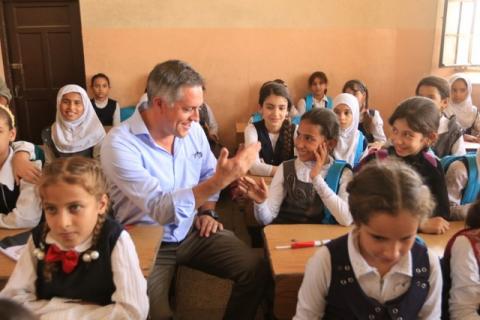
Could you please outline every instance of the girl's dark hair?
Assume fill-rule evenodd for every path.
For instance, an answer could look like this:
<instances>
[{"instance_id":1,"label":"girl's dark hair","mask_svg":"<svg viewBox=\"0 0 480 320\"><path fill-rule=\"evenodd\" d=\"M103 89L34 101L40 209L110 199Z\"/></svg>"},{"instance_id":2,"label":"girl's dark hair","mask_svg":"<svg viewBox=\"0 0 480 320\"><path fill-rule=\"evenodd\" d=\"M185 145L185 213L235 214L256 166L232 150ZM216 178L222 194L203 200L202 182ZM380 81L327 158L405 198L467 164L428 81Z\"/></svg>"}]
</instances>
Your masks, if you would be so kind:
<instances>
[{"instance_id":1,"label":"girl's dark hair","mask_svg":"<svg viewBox=\"0 0 480 320\"><path fill-rule=\"evenodd\" d=\"M321 71L316 71L312 73L308 79L308 84L310 88L317 77L322 83L328 84L328 79L325 73ZM325 95L327 92L327 87L324 92Z\"/></svg>"},{"instance_id":2,"label":"girl's dark hair","mask_svg":"<svg viewBox=\"0 0 480 320\"><path fill-rule=\"evenodd\" d=\"M338 140L339 133L340 129L338 118L332 110L324 108L315 108L305 113L301 116L301 121L307 121L312 124L320 126L320 134L324 136L328 140Z\"/></svg>"},{"instance_id":3,"label":"girl's dark hair","mask_svg":"<svg viewBox=\"0 0 480 320\"><path fill-rule=\"evenodd\" d=\"M277 81L270 81L266 82L261 86L259 94L259 100L258 102L260 106L263 106L264 101L271 95L274 95L284 97L287 101L287 108L289 112L291 110L292 104L290 95L288 89L284 83L281 83L276 80Z\"/></svg>"},{"instance_id":4,"label":"girl's dark hair","mask_svg":"<svg viewBox=\"0 0 480 320\"><path fill-rule=\"evenodd\" d=\"M71 185L78 185L85 189L89 194L93 196L99 201L103 196L107 194L107 183L99 162L94 159L77 156L72 157L64 157L58 158L44 167L42 175L38 184L38 189L40 196L43 200L45 188L56 183L61 182ZM96 247L104 222L106 218L106 213L98 214L98 219L93 231L91 251ZM44 275L46 281L51 281L53 272L57 269L58 265L56 262L45 262ZM45 239L49 231L48 223L45 223L41 241L45 244Z\"/></svg>"},{"instance_id":5,"label":"girl's dark hair","mask_svg":"<svg viewBox=\"0 0 480 320\"><path fill-rule=\"evenodd\" d=\"M474 229L480 228L480 200L476 200L471 206L468 211L468 212L465 223L469 228L476 228Z\"/></svg>"},{"instance_id":6,"label":"girl's dark hair","mask_svg":"<svg viewBox=\"0 0 480 320\"><path fill-rule=\"evenodd\" d=\"M346 90L349 89L353 91L355 93L358 91L363 92L361 93L365 95L365 108L368 109L368 103L369 95L367 86L361 81L357 79L353 79L348 81L344 84L342 91L342 93L346 93Z\"/></svg>"},{"instance_id":7,"label":"girl's dark hair","mask_svg":"<svg viewBox=\"0 0 480 320\"><path fill-rule=\"evenodd\" d=\"M419 94L420 87L425 86L429 86L434 87L436 88L440 95L442 100L448 98L450 95L450 89L449 84L447 80L441 77L435 76L428 76L421 79L416 88L415 93L416 95L420 95Z\"/></svg>"},{"instance_id":8,"label":"girl's dark hair","mask_svg":"<svg viewBox=\"0 0 480 320\"><path fill-rule=\"evenodd\" d=\"M399 104L389 119L389 124L393 126L394 122L398 119L405 119L409 127L414 131L427 135L438 131L439 124L441 115L434 101L428 98L422 97L412 97L405 100Z\"/></svg>"},{"instance_id":9,"label":"girl's dark hair","mask_svg":"<svg viewBox=\"0 0 480 320\"><path fill-rule=\"evenodd\" d=\"M422 180L418 173L411 167L402 161L391 158L380 161L375 160L367 164L361 171L357 173L347 187L349 195L349 206L354 222L357 226L364 224L368 224L369 220L372 215L380 212L395 215L399 214L401 210L406 210L413 215L423 219L429 216L433 211L435 204L428 187L424 185Z\"/></svg>"},{"instance_id":10,"label":"girl's dark hair","mask_svg":"<svg viewBox=\"0 0 480 320\"><path fill-rule=\"evenodd\" d=\"M98 73L94 75L91 79L91 85L93 88L94 83L97 78L103 78L107 81L109 88L110 86L110 81L108 76L103 73Z\"/></svg>"}]
</instances>

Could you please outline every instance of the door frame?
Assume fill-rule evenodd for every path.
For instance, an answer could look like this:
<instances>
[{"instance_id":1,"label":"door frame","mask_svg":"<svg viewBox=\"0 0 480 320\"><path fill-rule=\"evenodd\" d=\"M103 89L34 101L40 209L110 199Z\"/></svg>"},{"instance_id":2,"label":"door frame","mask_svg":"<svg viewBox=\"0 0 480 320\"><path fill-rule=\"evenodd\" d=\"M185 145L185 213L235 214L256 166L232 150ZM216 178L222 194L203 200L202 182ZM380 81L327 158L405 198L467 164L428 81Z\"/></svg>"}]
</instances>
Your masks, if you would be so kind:
<instances>
[{"instance_id":1,"label":"door frame","mask_svg":"<svg viewBox=\"0 0 480 320\"><path fill-rule=\"evenodd\" d=\"M78 19L78 23L80 27L80 31L79 35L81 43L81 52L79 57L83 63L84 73L84 83L78 85L82 85L86 86L86 79L85 64L83 42L83 38L80 7L79 0L0 0L0 47L2 52L2 56L5 79L7 86L10 90L12 95L12 99L9 103L10 108L15 112L16 111L15 100L15 92L10 88L14 88L13 82L12 71L9 61L10 61L10 53L9 55L10 48L7 39L7 32L5 15L5 11L4 7L6 2L36 2L40 3L45 2L71 2L75 4L78 10L79 15Z\"/></svg>"}]
</instances>

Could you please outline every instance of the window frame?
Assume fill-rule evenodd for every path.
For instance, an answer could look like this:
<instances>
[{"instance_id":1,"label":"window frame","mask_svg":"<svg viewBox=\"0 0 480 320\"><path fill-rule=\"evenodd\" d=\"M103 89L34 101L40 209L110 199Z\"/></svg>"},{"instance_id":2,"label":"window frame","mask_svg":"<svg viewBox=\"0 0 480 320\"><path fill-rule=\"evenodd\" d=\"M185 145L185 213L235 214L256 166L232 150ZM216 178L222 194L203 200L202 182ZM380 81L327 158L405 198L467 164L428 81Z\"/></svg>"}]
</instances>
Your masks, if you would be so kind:
<instances>
[{"instance_id":1,"label":"window frame","mask_svg":"<svg viewBox=\"0 0 480 320\"><path fill-rule=\"evenodd\" d=\"M477 70L480 69L480 64L454 64L448 65L443 62L445 47L444 49L445 42L445 38L447 18L447 14L450 0L444 0L443 21L442 23L441 38L439 68L450 68L469 69L473 69ZM475 10L480 10L476 7L480 5L480 0L473 0L474 8L473 12L474 15L472 19L472 26L470 34L470 38L473 38L474 32L473 33L476 21L475 20ZM458 55L459 30L461 23L463 17L459 17L458 25L457 30L456 36L455 55L455 61ZM471 60L473 48L472 41L469 46L468 59ZM460 3L460 10L462 10L463 0L458 0Z\"/></svg>"}]
</instances>

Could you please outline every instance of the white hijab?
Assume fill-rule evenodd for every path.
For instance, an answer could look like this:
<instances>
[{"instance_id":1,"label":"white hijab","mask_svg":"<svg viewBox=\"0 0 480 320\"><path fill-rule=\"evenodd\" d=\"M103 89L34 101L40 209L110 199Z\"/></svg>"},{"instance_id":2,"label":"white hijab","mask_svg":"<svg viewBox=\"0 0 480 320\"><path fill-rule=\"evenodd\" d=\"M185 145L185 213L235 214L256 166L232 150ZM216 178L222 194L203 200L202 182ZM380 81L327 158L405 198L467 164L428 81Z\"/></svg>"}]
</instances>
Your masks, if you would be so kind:
<instances>
[{"instance_id":1,"label":"white hijab","mask_svg":"<svg viewBox=\"0 0 480 320\"><path fill-rule=\"evenodd\" d=\"M358 101L356 97L348 93L342 93L335 97L333 104L334 108L340 104L344 104L348 106L352 113L353 117L351 125L345 129L340 128L339 139L335 148L333 152L335 159L339 160L343 160L347 161L350 165L354 166L355 155L359 138L359 132L358 128L359 122L359 106Z\"/></svg>"},{"instance_id":2,"label":"white hijab","mask_svg":"<svg viewBox=\"0 0 480 320\"><path fill-rule=\"evenodd\" d=\"M95 112L86 92L83 88L77 85L66 85L60 89L57 95L57 102L56 121L52 124L51 131L52 139L56 147L60 152L71 153L82 151L94 146L101 142L105 136L105 131ZM78 93L81 96L84 108L83 114L77 119L73 121L66 121L62 116L60 110L60 105L63 95L72 92Z\"/></svg>"},{"instance_id":3,"label":"white hijab","mask_svg":"<svg viewBox=\"0 0 480 320\"><path fill-rule=\"evenodd\" d=\"M456 80L461 79L465 81L467 85L467 98L463 101L459 103L454 103L450 97L448 103L448 107L456 116L457 120L463 129L467 129L472 126L476 118L477 112L477 108L473 105L471 97L472 89L472 85L470 79L466 75L461 73L457 73L452 76L449 80L450 91L453 84Z\"/></svg>"}]
</instances>

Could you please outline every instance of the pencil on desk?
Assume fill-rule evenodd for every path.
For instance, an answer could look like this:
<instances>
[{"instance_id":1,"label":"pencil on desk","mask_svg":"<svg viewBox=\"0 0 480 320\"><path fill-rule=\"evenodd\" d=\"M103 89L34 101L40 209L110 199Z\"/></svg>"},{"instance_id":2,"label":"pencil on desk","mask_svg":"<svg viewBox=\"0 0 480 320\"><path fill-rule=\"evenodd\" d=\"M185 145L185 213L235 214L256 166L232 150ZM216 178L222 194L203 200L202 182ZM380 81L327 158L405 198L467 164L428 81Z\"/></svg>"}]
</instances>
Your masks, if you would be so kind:
<instances>
[{"instance_id":1,"label":"pencil on desk","mask_svg":"<svg viewBox=\"0 0 480 320\"><path fill-rule=\"evenodd\" d=\"M281 245L274 247L278 250L291 249L296 249L314 247L319 247L324 245L330 241L330 240L326 239L328 240L316 240L312 241L296 242L292 242L291 244L287 245Z\"/></svg>"}]
</instances>

